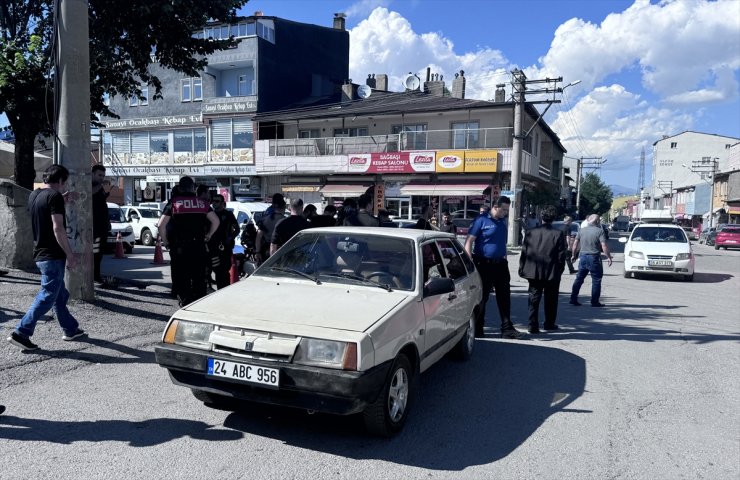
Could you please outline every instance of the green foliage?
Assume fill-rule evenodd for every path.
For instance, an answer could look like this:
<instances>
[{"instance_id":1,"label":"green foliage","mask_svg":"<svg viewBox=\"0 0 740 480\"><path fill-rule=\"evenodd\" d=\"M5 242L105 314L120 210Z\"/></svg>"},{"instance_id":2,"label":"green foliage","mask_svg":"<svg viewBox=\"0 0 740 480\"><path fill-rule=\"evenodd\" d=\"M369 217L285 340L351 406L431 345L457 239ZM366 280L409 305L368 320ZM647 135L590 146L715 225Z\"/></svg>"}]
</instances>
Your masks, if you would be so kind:
<instances>
[{"instance_id":1,"label":"green foliage","mask_svg":"<svg viewBox=\"0 0 740 480\"><path fill-rule=\"evenodd\" d=\"M612 200L612 195L611 190L595 173L591 172L584 177L581 183L580 215L584 218L590 214L595 213L600 216L610 211Z\"/></svg>"},{"instance_id":2,"label":"green foliage","mask_svg":"<svg viewBox=\"0 0 740 480\"><path fill-rule=\"evenodd\" d=\"M152 58L162 66L194 76L206 66L206 55L233 45L230 40L218 41L191 38L192 32L202 27L211 19L228 22L235 18L236 11L249 0L131 0L125 1L89 0L89 25L91 108L94 121L97 113L116 117L104 103L104 95L141 96L141 87L147 85L154 87L154 98L161 98L161 81L150 69ZM36 136L51 130L54 94L53 89L52 41L54 37L54 0L0 0L0 111L6 114L16 137L16 182L29 189L33 181L33 143Z\"/></svg>"}]
</instances>

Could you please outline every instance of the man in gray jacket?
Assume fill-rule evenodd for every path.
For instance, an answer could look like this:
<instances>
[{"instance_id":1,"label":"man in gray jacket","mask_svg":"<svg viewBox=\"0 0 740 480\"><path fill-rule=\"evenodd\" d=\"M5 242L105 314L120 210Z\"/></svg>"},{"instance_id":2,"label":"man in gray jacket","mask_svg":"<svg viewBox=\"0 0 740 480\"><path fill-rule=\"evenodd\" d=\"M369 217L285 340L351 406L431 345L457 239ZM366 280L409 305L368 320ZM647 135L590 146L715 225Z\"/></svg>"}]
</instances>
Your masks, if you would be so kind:
<instances>
[{"instance_id":1,"label":"man in gray jacket","mask_svg":"<svg viewBox=\"0 0 740 480\"><path fill-rule=\"evenodd\" d=\"M545 298L544 307L545 318L543 330L558 330L556 320L559 288L561 277L564 270L567 246L565 235L559 228L553 228L552 223L557 213L554 206L546 206L541 213L541 219L544 225L530 229L524 239L519 264L519 276L528 280L529 288L528 308L529 312L529 333L534 334L540 333L538 315L540 301L544 291Z\"/></svg>"}]
</instances>

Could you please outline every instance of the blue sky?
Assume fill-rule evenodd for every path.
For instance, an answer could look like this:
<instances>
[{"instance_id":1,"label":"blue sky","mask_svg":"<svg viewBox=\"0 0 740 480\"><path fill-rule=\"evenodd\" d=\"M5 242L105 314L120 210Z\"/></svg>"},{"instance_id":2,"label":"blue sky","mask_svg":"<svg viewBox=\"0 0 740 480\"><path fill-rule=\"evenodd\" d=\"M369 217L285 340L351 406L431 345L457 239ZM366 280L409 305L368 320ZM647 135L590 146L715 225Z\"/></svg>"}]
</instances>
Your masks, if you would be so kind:
<instances>
[{"instance_id":1,"label":"blue sky","mask_svg":"<svg viewBox=\"0 0 740 480\"><path fill-rule=\"evenodd\" d=\"M495 84L508 82L511 69L522 68L530 79L563 76L565 83L581 79L581 84L568 88L562 104L553 106L545 117L567 147L569 156L601 156L607 159L600 173L607 183L637 188L640 151L645 147L649 174L652 143L663 136L691 130L740 138L740 0L671 0L662 2L646 0L396 0L251 0L242 11L245 16L256 12L331 27L334 12L346 12L351 44L350 77L359 84L370 73L388 73L392 91L410 70L422 75L428 65L449 80L462 68L468 80L468 98L492 99Z\"/></svg>"}]
</instances>

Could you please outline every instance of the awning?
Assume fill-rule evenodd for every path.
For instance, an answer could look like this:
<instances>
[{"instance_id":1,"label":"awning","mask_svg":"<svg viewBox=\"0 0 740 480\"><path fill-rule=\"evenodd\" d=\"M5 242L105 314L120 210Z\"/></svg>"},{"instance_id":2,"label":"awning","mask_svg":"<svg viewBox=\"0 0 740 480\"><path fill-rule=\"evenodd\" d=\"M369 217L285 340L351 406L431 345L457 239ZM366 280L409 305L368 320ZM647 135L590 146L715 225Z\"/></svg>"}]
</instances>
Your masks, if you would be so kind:
<instances>
[{"instance_id":1,"label":"awning","mask_svg":"<svg viewBox=\"0 0 740 480\"><path fill-rule=\"evenodd\" d=\"M408 184L400 188L402 195L415 196L466 196L481 195L491 185L487 184Z\"/></svg>"},{"instance_id":2,"label":"awning","mask_svg":"<svg viewBox=\"0 0 740 480\"><path fill-rule=\"evenodd\" d=\"M363 194L368 189L369 185L352 185L332 184L328 184L319 190L326 197L357 197Z\"/></svg>"}]
</instances>

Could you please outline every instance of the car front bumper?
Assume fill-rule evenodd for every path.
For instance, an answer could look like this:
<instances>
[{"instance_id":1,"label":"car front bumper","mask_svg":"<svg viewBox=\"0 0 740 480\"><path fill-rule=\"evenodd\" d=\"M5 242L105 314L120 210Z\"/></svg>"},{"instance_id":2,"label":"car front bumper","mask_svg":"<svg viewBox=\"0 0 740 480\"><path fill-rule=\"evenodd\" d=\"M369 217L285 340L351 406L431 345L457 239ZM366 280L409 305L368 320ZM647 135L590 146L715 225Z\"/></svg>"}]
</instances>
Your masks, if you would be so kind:
<instances>
[{"instance_id":1,"label":"car front bumper","mask_svg":"<svg viewBox=\"0 0 740 480\"><path fill-rule=\"evenodd\" d=\"M662 275L692 275L694 272L694 263L692 259L676 261L672 261L672 265L668 266L652 266L648 265L648 261L643 259L636 259L631 257L625 256L624 266L626 272L631 272L646 273Z\"/></svg>"},{"instance_id":2,"label":"car front bumper","mask_svg":"<svg viewBox=\"0 0 740 480\"><path fill-rule=\"evenodd\" d=\"M388 376L392 362L388 361L365 372L347 371L309 366L271 362L226 355L176 345L160 343L155 348L155 358L157 363L168 370L173 384L242 400L300 408L341 415L347 415L360 412L377 399ZM208 357L218 359L280 369L280 382L278 390L235 380L211 377L206 375Z\"/></svg>"}]
</instances>

